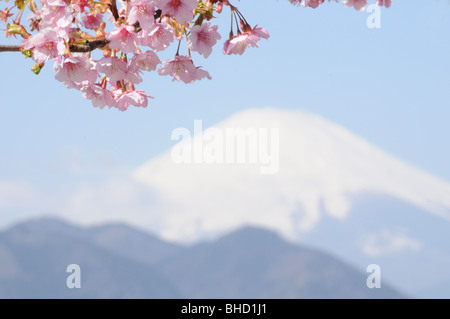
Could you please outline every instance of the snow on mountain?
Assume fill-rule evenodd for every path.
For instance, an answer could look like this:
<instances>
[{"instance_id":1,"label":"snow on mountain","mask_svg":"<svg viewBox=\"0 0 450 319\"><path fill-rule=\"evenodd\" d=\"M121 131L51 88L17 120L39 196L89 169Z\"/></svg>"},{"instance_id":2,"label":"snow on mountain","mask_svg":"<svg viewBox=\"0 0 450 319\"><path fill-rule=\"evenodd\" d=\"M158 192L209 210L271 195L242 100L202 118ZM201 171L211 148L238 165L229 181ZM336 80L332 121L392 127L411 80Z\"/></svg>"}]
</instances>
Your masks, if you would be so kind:
<instances>
[{"instance_id":1,"label":"snow on mountain","mask_svg":"<svg viewBox=\"0 0 450 319\"><path fill-rule=\"evenodd\" d=\"M173 149L139 167L134 173L135 178L153 188L165 205L164 217L159 229L165 237L174 240L196 240L218 234L244 224L253 224L276 230L288 238L295 240L300 234L312 231L325 216L340 220L346 219L354 204L353 197L363 193L384 194L411 204L439 217L444 221L450 220L450 185L445 182L390 155L340 126L332 123L318 116L304 112L267 108L245 110L214 126L214 131L204 130L205 134L196 134L193 140L183 139ZM204 163L220 148L229 153L230 140L226 138L226 130L255 128L258 140L268 144L278 158L273 160L279 168L274 174L261 174L261 168L269 165L262 161L263 156L253 157L253 163L249 163L251 155L247 153L245 163L236 163L236 153L234 163ZM176 152L192 150L192 163L178 163ZM411 245L403 234L396 242L398 247ZM268 138L274 128L279 130L279 143L274 143L275 139ZM204 152L195 160L196 145ZM261 144L254 148L262 154ZM377 254L376 250L372 247L372 253ZM185 128L193 133L193 128ZM371 249L368 245L366 251Z\"/></svg>"},{"instance_id":2,"label":"snow on mountain","mask_svg":"<svg viewBox=\"0 0 450 319\"><path fill-rule=\"evenodd\" d=\"M384 278L410 296L450 298L450 288L442 282L450 282L450 222L450 184L389 154L345 129L316 115L297 111L267 108L245 110L210 128L199 130L198 123L193 123L193 127L175 130L173 136L180 141L169 151L137 168L133 175L135 179L151 188L154 198L158 198L158 205L151 210L145 222L166 239L185 242L212 238L243 225L254 225L274 230L287 239L321 249L346 260L362 270L372 263L380 264ZM240 130L247 134L246 146L238 152L239 143L231 137ZM187 138L189 132L196 135L191 139Z\"/></svg>"}]
</instances>

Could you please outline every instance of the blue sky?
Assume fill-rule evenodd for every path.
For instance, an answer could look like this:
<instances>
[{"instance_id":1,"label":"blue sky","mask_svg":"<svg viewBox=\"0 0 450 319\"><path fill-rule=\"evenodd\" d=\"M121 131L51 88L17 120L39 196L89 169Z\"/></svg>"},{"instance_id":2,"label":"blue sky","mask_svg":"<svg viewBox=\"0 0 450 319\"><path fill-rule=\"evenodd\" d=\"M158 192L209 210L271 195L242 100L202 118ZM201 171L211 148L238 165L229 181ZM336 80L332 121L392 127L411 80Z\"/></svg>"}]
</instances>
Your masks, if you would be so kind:
<instances>
[{"instance_id":1,"label":"blue sky","mask_svg":"<svg viewBox=\"0 0 450 319\"><path fill-rule=\"evenodd\" d=\"M176 127L192 128L194 119L203 119L204 127L211 125L242 109L268 106L309 111L341 125L391 153L445 180L450 182L450 150L448 146L450 135L450 38L450 3L443 0L396 0L391 8L382 10L382 29L370 29L365 25L368 14L334 3L325 4L315 10L290 5L287 0L271 1L243 0L235 3L250 23L266 28L271 36L269 40L261 40L259 49L250 49L242 56L223 56L222 44L229 31L229 14L225 11L217 20L222 39L209 59L193 54L194 62L210 72L213 79L189 85L174 82L168 77L160 77L155 72L146 74L143 83L138 86L155 97L146 109L137 108L122 112L95 108L76 91L67 89L55 79L51 65L47 65L38 77L29 70L33 62L16 53L2 53L0 63L2 71L0 133L0 179L31 181L50 192L56 192L63 187L69 191L82 183L95 183L126 172L166 150L175 143L169 139L172 131ZM171 58L177 47L171 47L160 58Z\"/></svg>"}]
</instances>

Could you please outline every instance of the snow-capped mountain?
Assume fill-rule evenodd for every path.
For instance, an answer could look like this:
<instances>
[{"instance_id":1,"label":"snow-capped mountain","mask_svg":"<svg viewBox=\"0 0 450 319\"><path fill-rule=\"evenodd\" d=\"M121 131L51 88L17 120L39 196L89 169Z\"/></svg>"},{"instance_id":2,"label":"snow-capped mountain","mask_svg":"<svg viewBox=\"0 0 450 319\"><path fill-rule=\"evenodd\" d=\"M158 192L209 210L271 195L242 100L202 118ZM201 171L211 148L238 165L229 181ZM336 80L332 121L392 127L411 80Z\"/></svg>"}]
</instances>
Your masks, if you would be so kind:
<instances>
[{"instance_id":1,"label":"snow-capped mountain","mask_svg":"<svg viewBox=\"0 0 450 319\"><path fill-rule=\"evenodd\" d=\"M260 226L276 231L289 240L309 244L335 254L362 269L373 262L381 266L383 276L403 291L421 297L450 297L450 231L450 184L390 155L340 126L315 115L297 111L267 108L242 111L209 129L204 128L201 134L198 123L174 131L173 138L180 141L172 149L137 168L133 174L134 178L152 188L158 201L158 209L152 209L153 221L162 236L177 241L195 241L215 237L244 225ZM239 142L233 138L243 133L245 147L239 152ZM189 133L196 136L189 140Z\"/></svg>"}]
</instances>

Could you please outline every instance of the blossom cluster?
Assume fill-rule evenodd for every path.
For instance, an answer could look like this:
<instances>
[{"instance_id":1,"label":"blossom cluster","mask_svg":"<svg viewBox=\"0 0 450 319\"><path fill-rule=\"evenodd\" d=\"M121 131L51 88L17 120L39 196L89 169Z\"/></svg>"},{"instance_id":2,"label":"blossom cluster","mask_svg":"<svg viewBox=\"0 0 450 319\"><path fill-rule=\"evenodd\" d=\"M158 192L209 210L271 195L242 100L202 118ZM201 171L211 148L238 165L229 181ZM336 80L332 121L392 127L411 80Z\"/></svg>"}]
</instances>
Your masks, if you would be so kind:
<instances>
[{"instance_id":1,"label":"blossom cluster","mask_svg":"<svg viewBox=\"0 0 450 319\"><path fill-rule=\"evenodd\" d=\"M223 43L222 52L227 55L236 54L241 55L250 47L258 47L259 39L269 39L269 32L261 27L250 25L240 11L227 0L39 0L39 4L32 0L15 0L14 5L0 11L0 19L6 23L6 36L21 36L23 39L20 51L35 61L32 71L38 74L45 65L52 62L56 80L63 82L67 88L79 90L84 98L91 100L93 105L100 108L111 107L124 111L131 105L138 107L146 107L151 96L144 91L135 87L143 81L142 77L143 71L156 72L162 76L171 76L172 80L190 83L206 78L211 79L210 73L193 63L192 52L207 58L211 55L213 48L222 37L219 33L217 25L213 25L211 21L215 14L221 14L225 7L229 7L231 18L231 29ZM177 49L173 59L161 61L158 54L173 44ZM315 8L325 0L290 0L292 3ZM360 10L366 4L367 0L343 0L344 5ZM27 28L21 22L22 16L27 7L31 12L27 19ZM180 54L180 44L185 38L187 45L185 54ZM377 0L378 5L391 6L391 0ZM11 11L18 9L17 14L14 19Z\"/></svg>"}]
</instances>

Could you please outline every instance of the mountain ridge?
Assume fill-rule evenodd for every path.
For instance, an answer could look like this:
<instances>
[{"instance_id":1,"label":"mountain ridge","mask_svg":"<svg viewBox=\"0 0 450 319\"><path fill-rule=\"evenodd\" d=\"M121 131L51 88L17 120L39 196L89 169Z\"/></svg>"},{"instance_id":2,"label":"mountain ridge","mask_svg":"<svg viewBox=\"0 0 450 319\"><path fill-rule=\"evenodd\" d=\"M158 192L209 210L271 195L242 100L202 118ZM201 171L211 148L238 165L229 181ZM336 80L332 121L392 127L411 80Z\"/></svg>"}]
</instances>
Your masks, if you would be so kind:
<instances>
[{"instance_id":1,"label":"mountain ridge","mask_svg":"<svg viewBox=\"0 0 450 319\"><path fill-rule=\"evenodd\" d=\"M14 226L0 234L0 256L7 257L0 260L0 298L233 298L405 298L387 285L376 291L368 289L365 285L366 275L327 254L286 242L269 230L248 226L227 235L216 241L183 247L169 255L143 262L139 255L124 257L121 248L116 249L117 238L105 239L99 246L91 232L108 230L112 231L124 227L140 236L139 232L128 225L113 224L84 228L69 224L61 219L34 220ZM78 262L82 270L82 288L71 290L65 287L65 266ZM15 274L5 267L7 263L17 270ZM121 237L126 245L132 236ZM68 228L75 232L64 232ZM49 225L48 233L44 225ZM314 260L313 265L307 260ZM155 254L162 253L156 249Z\"/></svg>"}]
</instances>

